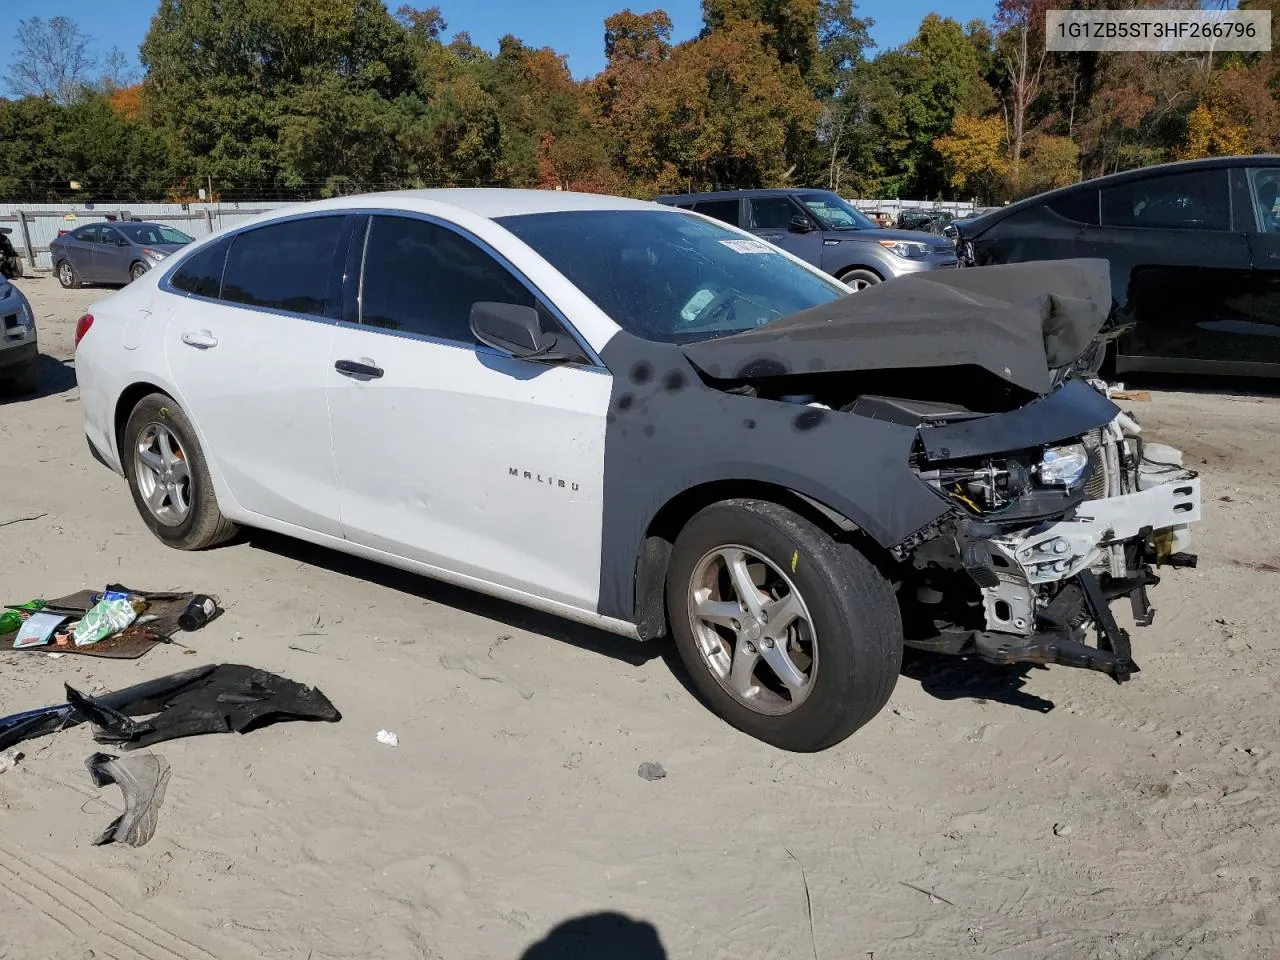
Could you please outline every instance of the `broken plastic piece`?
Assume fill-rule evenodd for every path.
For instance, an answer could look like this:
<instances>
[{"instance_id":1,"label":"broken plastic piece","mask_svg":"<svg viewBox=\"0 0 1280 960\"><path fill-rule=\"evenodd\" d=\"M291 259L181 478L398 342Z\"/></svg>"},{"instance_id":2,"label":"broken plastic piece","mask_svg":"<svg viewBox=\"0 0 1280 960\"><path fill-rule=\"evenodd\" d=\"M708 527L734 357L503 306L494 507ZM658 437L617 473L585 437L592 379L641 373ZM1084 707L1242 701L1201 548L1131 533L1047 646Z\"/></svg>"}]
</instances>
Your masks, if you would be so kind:
<instances>
[{"instance_id":1,"label":"broken plastic piece","mask_svg":"<svg viewBox=\"0 0 1280 960\"><path fill-rule=\"evenodd\" d=\"M244 732L282 720L341 720L341 714L320 691L259 669L233 663L199 667L92 698L67 687L69 702L0 718L0 748L88 721L96 723L95 736L130 749L184 736L207 733Z\"/></svg>"},{"instance_id":2,"label":"broken plastic piece","mask_svg":"<svg viewBox=\"0 0 1280 960\"><path fill-rule=\"evenodd\" d=\"M94 846L120 842L136 847L144 845L154 835L170 772L169 763L159 754L137 754L122 758L102 753L95 753L86 759L85 764L96 786L101 787L114 783L120 787L124 797L125 811L94 840Z\"/></svg>"}]
</instances>

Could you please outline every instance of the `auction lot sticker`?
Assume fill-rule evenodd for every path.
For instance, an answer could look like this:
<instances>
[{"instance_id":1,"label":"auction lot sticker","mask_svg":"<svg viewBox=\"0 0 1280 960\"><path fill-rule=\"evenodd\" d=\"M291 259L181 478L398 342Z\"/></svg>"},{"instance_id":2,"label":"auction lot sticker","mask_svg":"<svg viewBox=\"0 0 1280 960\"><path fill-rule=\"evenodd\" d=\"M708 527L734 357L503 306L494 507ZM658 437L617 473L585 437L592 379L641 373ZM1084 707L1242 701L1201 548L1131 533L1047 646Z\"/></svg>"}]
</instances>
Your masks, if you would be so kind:
<instances>
[{"instance_id":1,"label":"auction lot sticker","mask_svg":"<svg viewBox=\"0 0 1280 960\"><path fill-rule=\"evenodd\" d=\"M1047 50L1063 52L1231 52L1270 51L1272 47L1271 11L1267 10L1051 10L1046 13Z\"/></svg>"}]
</instances>

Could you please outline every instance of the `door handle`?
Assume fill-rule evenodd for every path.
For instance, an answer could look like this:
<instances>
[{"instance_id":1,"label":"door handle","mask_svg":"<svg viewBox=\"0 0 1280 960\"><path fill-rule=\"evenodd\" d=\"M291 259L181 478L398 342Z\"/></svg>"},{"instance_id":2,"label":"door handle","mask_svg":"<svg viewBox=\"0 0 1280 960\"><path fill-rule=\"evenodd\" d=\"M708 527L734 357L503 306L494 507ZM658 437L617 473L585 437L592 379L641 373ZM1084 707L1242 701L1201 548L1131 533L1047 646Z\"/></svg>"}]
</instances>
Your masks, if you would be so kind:
<instances>
[{"instance_id":1,"label":"door handle","mask_svg":"<svg viewBox=\"0 0 1280 960\"><path fill-rule=\"evenodd\" d=\"M184 344L200 349L208 349L218 345L218 340L208 330L203 329L195 331L186 331L181 335L181 339Z\"/></svg>"},{"instance_id":2,"label":"door handle","mask_svg":"<svg viewBox=\"0 0 1280 960\"><path fill-rule=\"evenodd\" d=\"M368 380L380 378L384 375L384 370L376 365L368 358L362 358L358 361L350 360L339 360L335 362L334 367L337 372L345 376L358 380Z\"/></svg>"}]
</instances>

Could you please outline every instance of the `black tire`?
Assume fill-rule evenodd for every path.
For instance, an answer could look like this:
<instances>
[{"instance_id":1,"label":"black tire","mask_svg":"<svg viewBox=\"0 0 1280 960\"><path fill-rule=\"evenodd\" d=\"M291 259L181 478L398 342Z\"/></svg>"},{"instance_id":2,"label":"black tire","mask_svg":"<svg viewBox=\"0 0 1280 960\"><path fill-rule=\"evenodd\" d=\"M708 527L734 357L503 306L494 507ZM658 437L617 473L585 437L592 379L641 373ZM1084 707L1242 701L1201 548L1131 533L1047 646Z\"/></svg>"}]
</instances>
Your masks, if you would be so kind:
<instances>
[{"instance_id":1,"label":"black tire","mask_svg":"<svg viewBox=\"0 0 1280 960\"><path fill-rule=\"evenodd\" d=\"M139 261L132 264L130 270L130 282L136 281L148 271L148 266L144 263Z\"/></svg>"},{"instance_id":2,"label":"black tire","mask_svg":"<svg viewBox=\"0 0 1280 960\"><path fill-rule=\"evenodd\" d=\"M232 538L237 532L237 526L223 516L217 503L206 461L193 428L184 411L167 395L155 393L143 398L133 409L124 428L120 449L122 463L136 507L148 527L156 537L169 546L183 550L199 550L218 545ZM141 488L137 453L140 435L151 425L161 426L170 432L179 444L188 473L186 496L189 507L184 519L172 525L162 522L148 506Z\"/></svg>"},{"instance_id":3,"label":"black tire","mask_svg":"<svg viewBox=\"0 0 1280 960\"><path fill-rule=\"evenodd\" d=\"M844 272L837 278L842 282L857 289L861 289L869 286L878 284L882 282L882 278L872 270L864 268L855 268Z\"/></svg>"},{"instance_id":4,"label":"black tire","mask_svg":"<svg viewBox=\"0 0 1280 960\"><path fill-rule=\"evenodd\" d=\"M903 636L898 604L890 583L855 546L838 542L804 517L772 502L745 499L720 502L697 513L679 534L673 549L666 586L668 615L677 649L700 694L714 711L739 730L782 749L800 752L821 751L842 741L880 712L895 688L903 656ZM790 569L789 579L800 594L812 622L816 651L811 691L789 712L773 716L751 708L724 688L700 651L689 603L691 584L701 560L717 548L735 544L761 556L779 571Z\"/></svg>"},{"instance_id":5,"label":"black tire","mask_svg":"<svg viewBox=\"0 0 1280 960\"><path fill-rule=\"evenodd\" d=\"M68 289L76 288L80 286L81 282L77 272L69 260L63 259L58 262L55 266L55 272L62 287Z\"/></svg>"}]
</instances>

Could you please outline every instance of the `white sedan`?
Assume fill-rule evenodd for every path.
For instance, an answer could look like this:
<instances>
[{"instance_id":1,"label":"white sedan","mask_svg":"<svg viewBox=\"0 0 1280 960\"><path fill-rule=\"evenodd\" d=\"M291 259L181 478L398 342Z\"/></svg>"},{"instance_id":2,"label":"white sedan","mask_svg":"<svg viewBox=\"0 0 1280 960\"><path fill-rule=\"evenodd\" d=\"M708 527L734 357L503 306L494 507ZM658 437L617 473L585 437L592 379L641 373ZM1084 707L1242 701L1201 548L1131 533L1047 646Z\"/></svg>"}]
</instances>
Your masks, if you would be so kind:
<instances>
[{"instance_id":1,"label":"white sedan","mask_svg":"<svg viewBox=\"0 0 1280 960\"><path fill-rule=\"evenodd\" d=\"M1050 384L1039 333L986 366L1007 382L1000 411L984 400L986 447L950 458L944 430L975 431L962 380L951 388L953 426L930 399L947 381L927 372L942 361L901 359L905 325L869 339L839 316L854 299L895 314L895 298L919 296L920 283L846 299L847 288L752 235L694 214L639 201L558 192L451 189L374 195L299 205L205 239L93 306L77 327L77 366L88 441L96 457L127 478L141 517L160 540L181 550L216 546L243 525L273 530L645 640L672 634L697 687L714 709L739 728L785 749L820 750L841 740L880 711L895 686L905 638L899 596L938 604L923 642L907 625L905 640L939 650L938 633L957 638L950 651L1051 663L1038 610L1056 610L1070 662L1120 675L1131 668L1086 589L1078 603L1065 587L1079 578L1109 577L1117 528L1147 539L1196 518L1170 504L1111 500L1107 519L1054 540L1044 530L1101 488L1081 439L1113 423L1116 408L1083 383ZM1034 532L1059 566L1010 569L1004 557ZM1020 466L991 467L1004 416L1015 436ZM886 373L898 387L892 404L863 409L863 384L883 386ZM979 546L964 555L938 548L960 532ZM1003 564L997 589L974 570L985 563ZM1084 646L1083 629L1107 629L1109 642ZM1003 646L974 648L974 635L1005 637ZM950 270L972 288L983 273ZM970 336L945 354L975 350Z\"/></svg>"}]
</instances>

